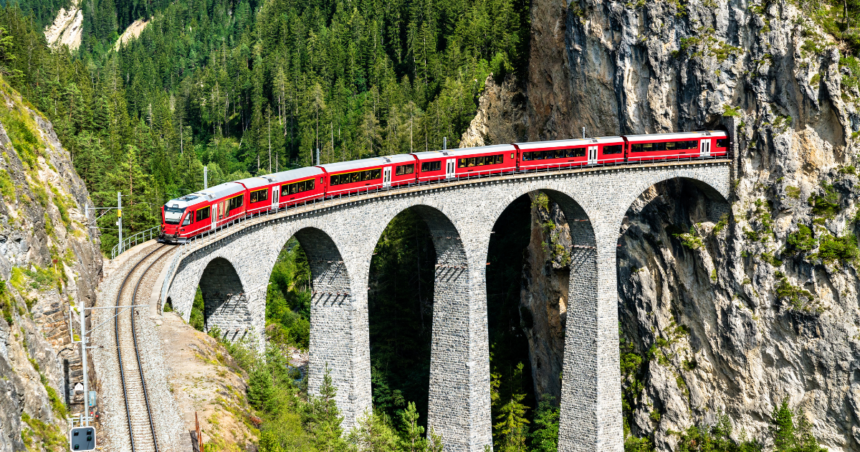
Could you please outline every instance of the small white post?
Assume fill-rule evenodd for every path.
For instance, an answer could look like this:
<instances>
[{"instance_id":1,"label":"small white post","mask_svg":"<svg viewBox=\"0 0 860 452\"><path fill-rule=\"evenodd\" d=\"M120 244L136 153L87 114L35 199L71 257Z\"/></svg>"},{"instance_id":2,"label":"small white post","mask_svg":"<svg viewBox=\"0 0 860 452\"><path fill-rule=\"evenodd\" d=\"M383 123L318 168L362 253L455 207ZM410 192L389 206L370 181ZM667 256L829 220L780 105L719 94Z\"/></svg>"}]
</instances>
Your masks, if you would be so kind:
<instances>
[{"instance_id":1,"label":"small white post","mask_svg":"<svg viewBox=\"0 0 860 452\"><path fill-rule=\"evenodd\" d=\"M583 139L586 138L585 131L585 127L582 127L582 137Z\"/></svg>"},{"instance_id":2,"label":"small white post","mask_svg":"<svg viewBox=\"0 0 860 452\"><path fill-rule=\"evenodd\" d=\"M208 166L204 166L204 189L207 189L208 187Z\"/></svg>"},{"instance_id":3,"label":"small white post","mask_svg":"<svg viewBox=\"0 0 860 452\"><path fill-rule=\"evenodd\" d=\"M443 150L447 150L447 137L443 137Z\"/></svg>"}]
</instances>

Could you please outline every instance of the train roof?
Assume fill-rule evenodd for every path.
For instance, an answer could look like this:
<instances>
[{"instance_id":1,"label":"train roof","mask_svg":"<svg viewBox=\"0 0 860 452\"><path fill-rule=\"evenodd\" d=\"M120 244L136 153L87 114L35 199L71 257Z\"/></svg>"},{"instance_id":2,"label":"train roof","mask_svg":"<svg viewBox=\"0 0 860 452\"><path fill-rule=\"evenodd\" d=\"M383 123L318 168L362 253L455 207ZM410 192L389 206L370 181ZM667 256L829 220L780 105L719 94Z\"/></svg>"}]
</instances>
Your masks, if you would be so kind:
<instances>
[{"instance_id":1,"label":"train roof","mask_svg":"<svg viewBox=\"0 0 860 452\"><path fill-rule=\"evenodd\" d=\"M214 200L238 193L241 193L245 188L241 185L235 182L226 182L213 187L189 194L176 199L170 200L165 204L171 207L185 208L192 205L202 202Z\"/></svg>"},{"instance_id":2,"label":"train roof","mask_svg":"<svg viewBox=\"0 0 860 452\"><path fill-rule=\"evenodd\" d=\"M408 154L394 155L375 157L344 162L331 163L322 165L318 165L318 168L323 168L329 173L335 173L359 169L384 166L390 164L414 162L414 158Z\"/></svg>"},{"instance_id":3,"label":"train roof","mask_svg":"<svg viewBox=\"0 0 860 452\"><path fill-rule=\"evenodd\" d=\"M261 176L260 177L266 180L271 184L276 183L280 183L298 180L324 174L323 170L318 167L305 167L302 168L279 172L274 174Z\"/></svg>"},{"instance_id":4,"label":"train roof","mask_svg":"<svg viewBox=\"0 0 860 452\"><path fill-rule=\"evenodd\" d=\"M613 136L611 137L601 137L578 139L547 141L516 143L517 147L522 150L540 149L579 146L584 146L598 144L602 144L623 143L623 138L619 136Z\"/></svg>"},{"instance_id":5,"label":"train roof","mask_svg":"<svg viewBox=\"0 0 860 452\"><path fill-rule=\"evenodd\" d=\"M501 152L506 152L511 151L515 153L516 149L513 145L507 144L495 145L479 147L458 148L445 150L428 151L413 153L419 160L425 160L438 158L453 157L465 155L495 154Z\"/></svg>"},{"instance_id":6,"label":"train roof","mask_svg":"<svg viewBox=\"0 0 860 452\"><path fill-rule=\"evenodd\" d=\"M726 131L716 130L710 131L682 132L678 133L656 134L632 135L624 136L630 141L658 141L675 140L690 139L710 137L727 137Z\"/></svg>"},{"instance_id":7,"label":"train roof","mask_svg":"<svg viewBox=\"0 0 860 452\"><path fill-rule=\"evenodd\" d=\"M252 177L235 181L235 182L242 184L245 188L249 189L254 189L260 187L269 185L271 183L263 177Z\"/></svg>"}]
</instances>

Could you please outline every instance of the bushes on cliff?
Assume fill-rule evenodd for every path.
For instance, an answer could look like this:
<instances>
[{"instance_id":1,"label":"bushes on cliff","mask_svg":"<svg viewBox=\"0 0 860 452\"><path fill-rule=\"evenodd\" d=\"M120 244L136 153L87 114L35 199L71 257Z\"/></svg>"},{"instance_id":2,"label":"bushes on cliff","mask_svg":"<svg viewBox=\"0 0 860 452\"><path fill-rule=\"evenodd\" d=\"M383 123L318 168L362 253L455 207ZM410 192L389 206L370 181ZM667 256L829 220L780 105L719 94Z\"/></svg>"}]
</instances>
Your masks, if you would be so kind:
<instances>
[{"instance_id":1,"label":"bushes on cliff","mask_svg":"<svg viewBox=\"0 0 860 452\"><path fill-rule=\"evenodd\" d=\"M741 432L739 441L732 439L732 425L730 417L720 412L715 425L694 425L681 432L676 433L679 439L675 452L763 452L764 446L760 441L748 439L745 432ZM801 409L791 411L786 398L772 411L768 435L774 446L773 452L824 452L828 450L821 447L811 431L811 424ZM654 448L650 438L628 437L625 443L625 452L652 452Z\"/></svg>"}]
</instances>

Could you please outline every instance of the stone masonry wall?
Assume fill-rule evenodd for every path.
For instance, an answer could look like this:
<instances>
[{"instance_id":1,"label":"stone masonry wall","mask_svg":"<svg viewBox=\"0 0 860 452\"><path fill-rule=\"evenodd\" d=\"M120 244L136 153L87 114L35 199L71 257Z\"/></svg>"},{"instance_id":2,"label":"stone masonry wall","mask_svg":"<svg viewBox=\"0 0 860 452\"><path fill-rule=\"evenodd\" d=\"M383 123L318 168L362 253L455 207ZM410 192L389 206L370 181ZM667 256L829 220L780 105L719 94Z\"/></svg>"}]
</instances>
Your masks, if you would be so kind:
<instances>
[{"instance_id":1,"label":"stone masonry wall","mask_svg":"<svg viewBox=\"0 0 860 452\"><path fill-rule=\"evenodd\" d=\"M226 259L219 258L210 262L204 271L199 285L201 289L204 302L204 315L205 327L207 331L217 328L229 340L240 340L246 336L252 323L252 318L248 306L247 299L236 271Z\"/></svg>"},{"instance_id":2,"label":"stone masonry wall","mask_svg":"<svg viewBox=\"0 0 860 452\"><path fill-rule=\"evenodd\" d=\"M620 227L626 211L642 192L658 182L678 178L699 181L714 197L728 198L730 164L721 162L656 165L645 167L594 168L569 172L520 175L393 191L391 195L365 198L346 204L323 203L314 211L286 216L283 212L262 224L220 232L218 240L182 258L169 292L174 308L188 318L195 291L207 264L220 256L231 263L248 295L249 329L263 332L265 289L278 254L289 238L295 235L311 259L315 294L311 313L310 388L316 391L327 366L338 391L336 400L344 415L344 428L351 428L359 417L371 409L370 363L367 305L368 275L374 247L388 223L404 209L416 208L429 225L438 256L434 310L430 389L430 427L441 433L447 450L481 451L491 443L490 389L486 302L486 260L492 228L505 208L520 196L540 189L551 196L575 222L571 232L577 245L570 291L571 299L564 356L559 451L623 451L618 334L618 298L616 284L616 249Z\"/></svg>"}]
</instances>

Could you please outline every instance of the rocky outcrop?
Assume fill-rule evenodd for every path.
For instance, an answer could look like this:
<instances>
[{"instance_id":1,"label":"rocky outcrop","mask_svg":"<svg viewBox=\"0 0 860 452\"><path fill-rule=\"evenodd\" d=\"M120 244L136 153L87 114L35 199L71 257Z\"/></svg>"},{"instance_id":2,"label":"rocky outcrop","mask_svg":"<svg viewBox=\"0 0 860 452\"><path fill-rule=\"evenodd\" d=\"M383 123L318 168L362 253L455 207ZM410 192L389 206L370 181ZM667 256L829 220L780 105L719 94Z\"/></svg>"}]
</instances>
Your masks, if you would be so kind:
<instances>
[{"instance_id":1,"label":"rocky outcrop","mask_svg":"<svg viewBox=\"0 0 860 452\"><path fill-rule=\"evenodd\" d=\"M508 118L518 118L529 140L575 137L584 126L589 136L693 130L729 125L737 148L733 196L717 208L693 185L679 180L652 187L631 207L619 240L619 309L624 353L643 359L627 371L625 395L632 404L626 418L633 435L653 437L657 450L671 450L677 438L669 432L712 421L719 410L731 416L735 434L764 439L772 408L785 398L811 420L814 433L830 451L860 451L860 325L858 264L855 237L859 232L856 134L860 123L855 103L860 95L860 67L812 18L817 16L788 2L696 1L635 2L533 0L532 37L528 80L523 84L523 103L506 103L507 94L492 91L466 135L490 135L492 129L509 130ZM548 242L542 236L530 246L523 304L535 312L551 312L559 306L558 291L545 288L564 287L564 272L534 272L545 267L537 244ZM550 350L560 353L551 332L531 333L531 351L545 363ZM551 380L556 369L534 366L535 381ZM631 391L633 378L642 384L642 391Z\"/></svg>"},{"instance_id":2,"label":"rocky outcrop","mask_svg":"<svg viewBox=\"0 0 860 452\"><path fill-rule=\"evenodd\" d=\"M48 45L54 48L65 46L74 51L80 46L82 40L83 26L83 11L79 6L80 0L72 0L68 10L61 8L52 24L46 27L44 32Z\"/></svg>"},{"instance_id":3,"label":"rocky outcrop","mask_svg":"<svg viewBox=\"0 0 860 452\"><path fill-rule=\"evenodd\" d=\"M74 325L74 334L79 334L80 327L70 315L70 305L75 311L93 304L102 263L98 240L89 236L82 207L90 202L86 188L73 169L69 154L62 148L50 124L1 79L0 82L0 202L0 293L0 397L0 451L22 450L38 446L48 448L62 445L68 424L66 415L83 409L83 393L74 391L82 379L82 369L78 346L71 345L70 323Z\"/></svg>"}]
</instances>

